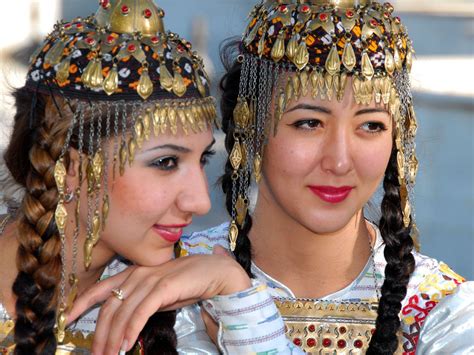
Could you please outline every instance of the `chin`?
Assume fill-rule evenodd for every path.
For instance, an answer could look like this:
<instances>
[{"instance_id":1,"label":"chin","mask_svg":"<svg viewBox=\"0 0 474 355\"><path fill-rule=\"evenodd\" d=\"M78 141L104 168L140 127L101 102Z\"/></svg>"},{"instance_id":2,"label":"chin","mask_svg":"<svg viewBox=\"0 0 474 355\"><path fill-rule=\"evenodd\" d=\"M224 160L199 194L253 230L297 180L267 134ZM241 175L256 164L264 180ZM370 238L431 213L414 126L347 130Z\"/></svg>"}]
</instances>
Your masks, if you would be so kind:
<instances>
[{"instance_id":1,"label":"chin","mask_svg":"<svg viewBox=\"0 0 474 355\"><path fill-rule=\"evenodd\" d=\"M313 214L305 218L306 223L301 223L308 229L317 234L328 234L336 232L344 228L350 222L354 215L349 215L346 213L343 214L322 212Z\"/></svg>"}]
</instances>

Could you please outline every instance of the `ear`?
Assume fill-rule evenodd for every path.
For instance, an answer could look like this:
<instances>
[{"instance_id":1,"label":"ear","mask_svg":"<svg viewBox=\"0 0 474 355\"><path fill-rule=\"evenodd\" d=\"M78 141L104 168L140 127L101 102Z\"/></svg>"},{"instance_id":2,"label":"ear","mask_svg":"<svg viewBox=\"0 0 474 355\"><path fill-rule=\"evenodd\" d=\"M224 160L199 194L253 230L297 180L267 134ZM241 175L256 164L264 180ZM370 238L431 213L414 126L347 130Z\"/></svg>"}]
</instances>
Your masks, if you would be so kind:
<instances>
[{"instance_id":1,"label":"ear","mask_svg":"<svg viewBox=\"0 0 474 355\"><path fill-rule=\"evenodd\" d=\"M67 175L70 177L75 177L78 175L80 164L79 154L77 150L73 148L69 148L69 165L67 169Z\"/></svg>"}]
</instances>

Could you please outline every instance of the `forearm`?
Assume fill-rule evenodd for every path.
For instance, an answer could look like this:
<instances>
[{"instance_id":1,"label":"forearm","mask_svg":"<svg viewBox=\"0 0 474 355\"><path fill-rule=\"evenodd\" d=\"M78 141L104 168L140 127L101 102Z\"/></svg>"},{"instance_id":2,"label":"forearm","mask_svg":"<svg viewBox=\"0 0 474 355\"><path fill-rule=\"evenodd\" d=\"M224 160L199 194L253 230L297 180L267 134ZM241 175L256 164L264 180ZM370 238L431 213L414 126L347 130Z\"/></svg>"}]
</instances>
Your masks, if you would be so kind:
<instances>
[{"instance_id":1,"label":"forearm","mask_svg":"<svg viewBox=\"0 0 474 355\"><path fill-rule=\"evenodd\" d=\"M204 308L210 313L219 325L218 343L221 350L224 354L245 354L252 353L275 354L305 354L286 338L284 323L266 287L257 281L253 281L253 286L247 290L226 296L218 296L203 303Z\"/></svg>"}]
</instances>

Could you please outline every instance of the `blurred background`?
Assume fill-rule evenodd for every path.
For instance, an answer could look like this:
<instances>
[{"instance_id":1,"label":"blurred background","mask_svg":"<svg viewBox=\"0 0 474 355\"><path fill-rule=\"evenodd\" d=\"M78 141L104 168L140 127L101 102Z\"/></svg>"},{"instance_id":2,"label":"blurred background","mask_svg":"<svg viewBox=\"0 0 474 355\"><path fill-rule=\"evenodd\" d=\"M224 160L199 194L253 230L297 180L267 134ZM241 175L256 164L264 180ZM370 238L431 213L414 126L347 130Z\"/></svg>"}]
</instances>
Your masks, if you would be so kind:
<instances>
[{"instance_id":1,"label":"blurred background","mask_svg":"<svg viewBox=\"0 0 474 355\"><path fill-rule=\"evenodd\" d=\"M474 280L474 56L474 0L400 0L392 2L408 29L417 53L412 76L419 127L417 141L417 150L420 163L420 170L417 182L415 208L423 253L444 261L460 274ZM4 148L10 132L13 109L10 91L24 83L27 61L34 48L51 29L57 20L90 15L97 9L98 0L18 0L4 2L0 25L0 151ZM192 41L195 48L206 58L206 66L216 86L223 72L218 53L220 43L227 37L242 35L247 15L256 0L158 0L157 4L166 10L165 27ZM222 170L226 155L221 134L217 133L217 155L208 168L213 205L212 213L196 220L191 230L199 230L227 220L222 193L215 183Z\"/></svg>"}]
</instances>

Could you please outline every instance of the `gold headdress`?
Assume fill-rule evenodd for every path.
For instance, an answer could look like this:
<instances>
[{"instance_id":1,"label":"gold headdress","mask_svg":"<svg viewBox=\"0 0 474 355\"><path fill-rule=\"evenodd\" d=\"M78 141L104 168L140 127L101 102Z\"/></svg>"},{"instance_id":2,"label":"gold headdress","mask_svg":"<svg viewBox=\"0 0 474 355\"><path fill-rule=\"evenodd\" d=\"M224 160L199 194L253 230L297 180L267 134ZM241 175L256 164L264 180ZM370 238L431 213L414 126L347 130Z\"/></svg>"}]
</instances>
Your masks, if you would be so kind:
<instances>
[{"instance_id":1,"label":"gold headdress","mask_svg":"<svg viewBox=\"0 0 474 355\"><path fill-rule=\"evenodd\" d=\"M229 233L231 248L235 248L237 237L247 211L251 175L259 182L261 175L263 148L270 131L276 132L278 124L290 101L309 94L324 100L342 100L349 76L352 77L352 88L356 102L360 104L369 104L374 98L377 103L387 105L396 125L396 141L401 201L404 223L407 228L412 222L410 199L418 167L414 140L417 128L417 123L412 104L409 76L412 64L413 52L412 44L399 18L393 16L393 6L388 3L383 4L370 0L264 0L250 12L250 22L242 40L243 49L240 86L238 100L234 113L235 135L235 144L229 158L233 168L233 206L232 221ZM270 123L269 111L275 112ZM274 110L269 109L274 101Z\"/></svg>"},{"instance_id":2,"label":"gold headdress","mask_svg":"<svg viewBox=\"0 0 474 355\"><path fill-rule=\"evenodd\" d=\"M108 186L108 166L112 161L114 177L116 169L123 175L127 163L132 164L136 151L151 134L177 133L179 127L186 133L206 130L215 120L216 112L214 99L210 96L209 81L203 67L203 61L186 40L171 32L165 32L163 21L164 11L156 6L152 0L100 0L97 14L84 19L77 18L69 22L60 22L32 56L26 85L34 94L39 93L63 98L71 109L72 117L63 150L55 168L55 178L60 196L55 215L56 224L62 241L62 254L63 267L60 294L61 298L57 321L57 336L60 343L65 337L65 311L74 299L77 289L76 264L77 242L80 226L78 219L80 187L74 192L76 196L76 227L74 231L73 259L73 269L68 278L72 289L67 302L65 292L66 270L65 232L67 217L65 205L69 200L66 182L65 156L70 146L76 147L80 155L79 181L87 180L87 239L84 246L85 264L86 270L91 265L92 251L105 225L109 209ZM109 156L108 149L102 149L105 140L114 142L113 156ZM83 172L83 158L87 163L87 169Z\"/></svg>"}]
</instances>

